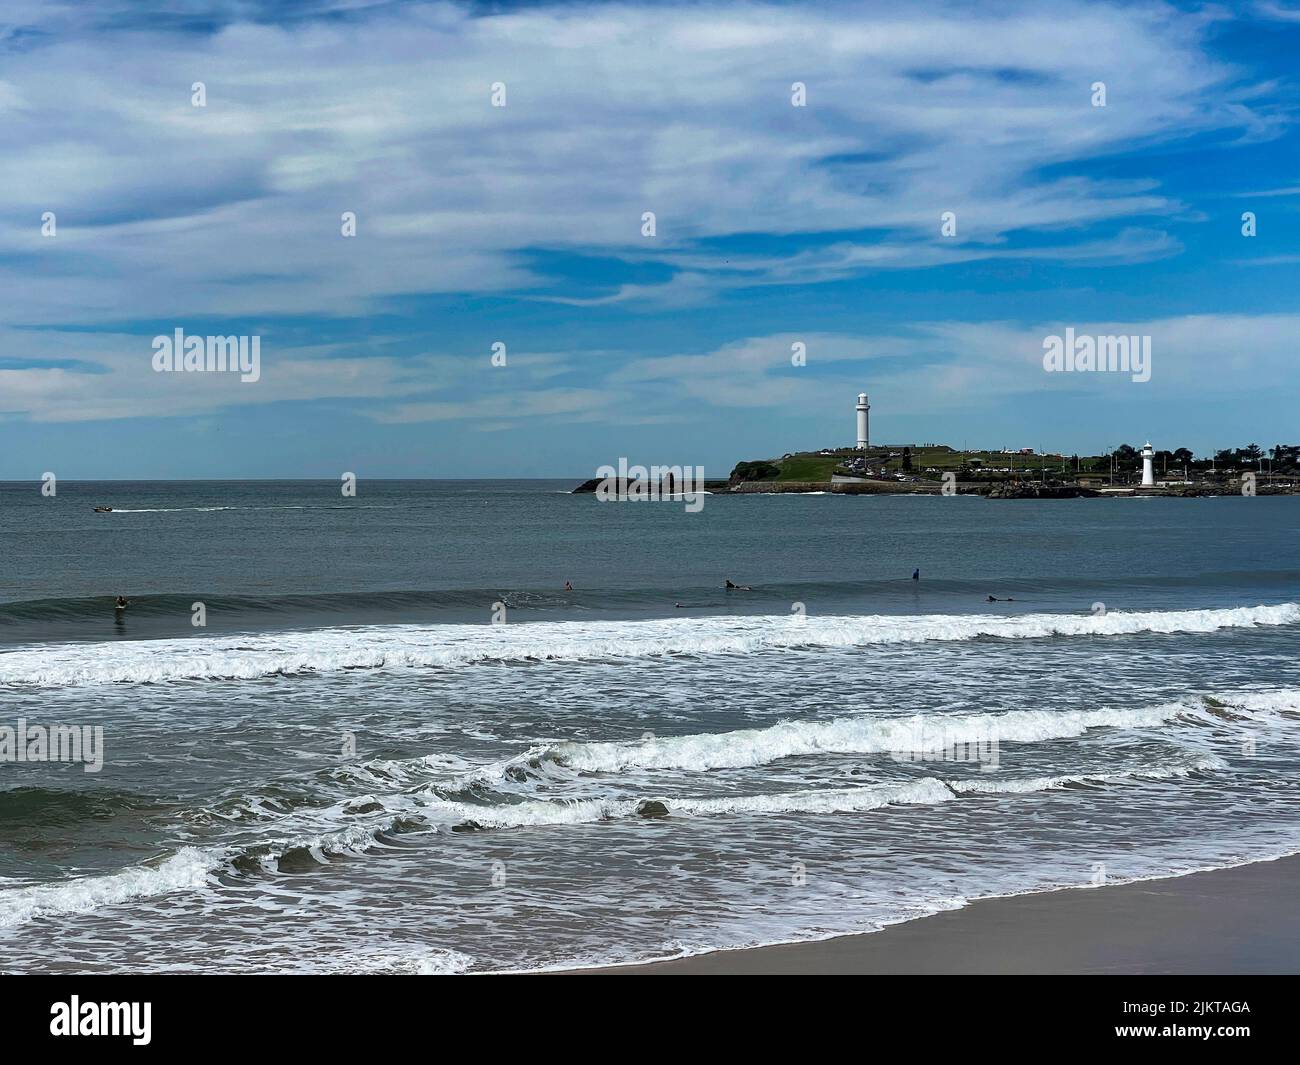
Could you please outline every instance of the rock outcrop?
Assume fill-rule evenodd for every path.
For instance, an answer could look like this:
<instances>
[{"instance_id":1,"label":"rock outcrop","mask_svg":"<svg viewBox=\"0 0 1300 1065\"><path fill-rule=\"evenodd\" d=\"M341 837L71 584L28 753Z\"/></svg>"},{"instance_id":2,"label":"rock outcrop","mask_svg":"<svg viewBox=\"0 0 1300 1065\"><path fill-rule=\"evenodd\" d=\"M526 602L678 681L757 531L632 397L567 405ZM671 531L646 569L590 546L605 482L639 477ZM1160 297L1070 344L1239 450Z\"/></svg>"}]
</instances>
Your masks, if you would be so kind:
<instances>
[{"instance_id":1,"label":"rock outcrop","mask_svg":"<svg viewBox=\"0 0 1300 1065\"><path fill-rule=\"evenodd\" d=\"M988 499L1064 499L1094 497L1100 494L1096 491L1076 485L1022 481L1006 481L991 486L987 494Z\"/></svg>"}]
</instances>

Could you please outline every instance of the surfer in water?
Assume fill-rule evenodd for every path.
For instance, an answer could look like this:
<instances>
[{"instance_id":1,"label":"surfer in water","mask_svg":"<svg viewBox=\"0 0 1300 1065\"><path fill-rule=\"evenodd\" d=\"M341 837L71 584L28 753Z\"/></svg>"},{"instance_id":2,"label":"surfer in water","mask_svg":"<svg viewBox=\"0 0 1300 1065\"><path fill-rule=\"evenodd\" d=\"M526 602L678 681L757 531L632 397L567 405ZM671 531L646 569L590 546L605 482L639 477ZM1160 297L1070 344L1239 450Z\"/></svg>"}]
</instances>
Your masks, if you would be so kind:
<instances>
[{"instance_id":1,"label":"surfer in water","mask_svg":"<svg viewBox=\"0 0 1300 1065\"><path fill-rule=\"evenodd\" d=\"M749 586L743 586L735 584L728 578L725 582L725 589L729 591L732 590L743 590L747 591L753 589Z\"/></svg>"},{"instance_id":2,"label":"surfer in water","mask_svg":"<svg viewBox=\"0 0 1300 1065\"><path fill-rule=\"evenodd\" d=\"M1005 599L1000 599L994 596L990 595L986 598L988 602L1012 602L1016 601L1013 598L1009 597Z\"/></svg>"},{"instance_id":3,"label":"surfer in water","mask_svg":"<svg viewBox=\"0 0 1300 1065\"><path fill-rule=\"evenodd\" d=\"M915 568L911 579L914 581L919 581L919 568Z\"/></svg>"},{"instance_id":4,"label":"surfer in water","mask_svg":"<svg viewBox=\"0 0 1300 1065\"><path fill-rule=\"evenodd\" d=\"M120 613L126 609L130 601L120 594L116 599L115 604L115 611Z\"/></svg>"},{"instance_id":5,"label":"surfer in water","mask_svg":"<svg viewBox=\"0 0 1300 1065\"><path fill-rule=\"evenodd\" d=\"M573 590L571 582L566 580L564 588L564 592L572 592Z\"/></svg>"}]
</instances>

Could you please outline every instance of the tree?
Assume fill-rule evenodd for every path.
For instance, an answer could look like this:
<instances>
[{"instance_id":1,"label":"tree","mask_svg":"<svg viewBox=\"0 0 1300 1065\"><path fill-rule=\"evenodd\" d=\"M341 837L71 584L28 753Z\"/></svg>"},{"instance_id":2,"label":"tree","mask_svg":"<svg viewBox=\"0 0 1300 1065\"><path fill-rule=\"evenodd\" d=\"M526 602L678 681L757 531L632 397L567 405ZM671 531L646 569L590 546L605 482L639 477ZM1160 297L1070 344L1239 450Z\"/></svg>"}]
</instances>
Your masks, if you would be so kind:
<instances>
[{"instance_id":1,"label":"tree","mask_svg":"<svg viewBox=\"0 0 1300 1065\"><path fill-rule=\"evenodd\" d=\"M767 480L774 480L779 474L780 470L775 464L764 461L739 462L732 471L730 480L734 482Z\"/></svg>"}]
</instances>

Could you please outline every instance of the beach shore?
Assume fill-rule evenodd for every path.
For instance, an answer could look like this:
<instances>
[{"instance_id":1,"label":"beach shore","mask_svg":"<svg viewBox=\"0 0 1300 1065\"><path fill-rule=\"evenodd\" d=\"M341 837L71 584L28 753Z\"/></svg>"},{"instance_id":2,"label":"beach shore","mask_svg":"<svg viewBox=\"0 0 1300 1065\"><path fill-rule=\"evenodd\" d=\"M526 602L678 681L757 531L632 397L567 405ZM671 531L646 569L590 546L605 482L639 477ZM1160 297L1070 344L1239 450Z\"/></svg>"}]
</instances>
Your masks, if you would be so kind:
<instances>
[{"instance_id":1,"label":"beach shore","mask_svg":"<svg viewBox=\"0 0 1300 1065\"><path fill-rule=\"evenodd\" d=\"M940 974L1300 974L1300 906L1295 905L1300 882L1300 855L1231 868L1121 885L1073 889L977 901L964 908L888 927L878 932L819 941L719 952L670 961L583 971L613 974L689 975Z\"/></svg>"}]
</instances>

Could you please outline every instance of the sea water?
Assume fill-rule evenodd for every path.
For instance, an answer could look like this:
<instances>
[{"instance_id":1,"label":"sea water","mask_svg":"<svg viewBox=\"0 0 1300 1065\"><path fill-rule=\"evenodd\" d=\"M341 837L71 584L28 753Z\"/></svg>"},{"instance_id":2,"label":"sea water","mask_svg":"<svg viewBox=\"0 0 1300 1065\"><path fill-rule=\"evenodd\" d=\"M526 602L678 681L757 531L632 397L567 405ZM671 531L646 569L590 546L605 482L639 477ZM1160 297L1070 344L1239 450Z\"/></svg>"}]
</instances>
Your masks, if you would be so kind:
<instances>
[{"instance_id":1,"label":"sea water","mask_svg":"<svg viewBox=\"0 0 1300 1065\"><path fill-rule=\"evenodd\" d=\"M0 727L103 728L98 772L70 759L0 759L0 971L478 972L608 964L875 929L987 896L1162 877L1298 852L1300 498L993 500L960 497L711 495L697 514L669 502L607 501L567 494L574 481L362 482L349 499L332 482L61 483L54 499L28 484L0 485Z\"/></svg>"}]
</instances>

